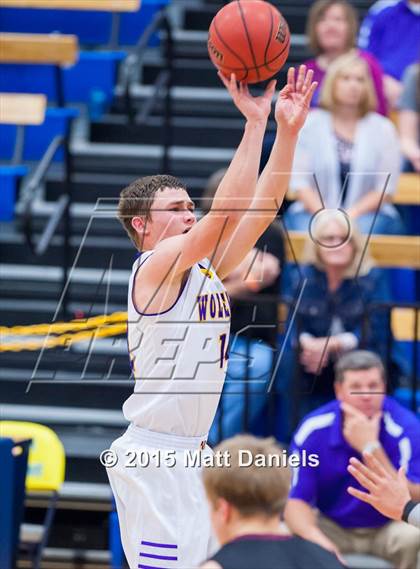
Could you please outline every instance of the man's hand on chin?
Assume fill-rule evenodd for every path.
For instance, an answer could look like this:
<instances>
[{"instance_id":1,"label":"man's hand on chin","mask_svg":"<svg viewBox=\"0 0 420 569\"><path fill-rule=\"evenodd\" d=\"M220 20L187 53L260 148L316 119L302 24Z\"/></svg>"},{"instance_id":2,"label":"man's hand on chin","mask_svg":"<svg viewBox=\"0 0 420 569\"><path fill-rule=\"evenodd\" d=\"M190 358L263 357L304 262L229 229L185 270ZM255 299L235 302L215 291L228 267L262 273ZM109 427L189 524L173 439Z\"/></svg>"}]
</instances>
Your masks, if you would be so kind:
<instances>
[{"instance_id":1,"label":"man's hand on chin","mask_svg":"<svg viewBox=\"0 0 420 569\"><path fill-rule=\"evenodd\" d=\"M367 449L367 447L371 446L379 445L379 435L380 423L382 415L381 411L375 413L372 417L368 417L358 410L347 403L341 401L341 408L343 412L343 436L350 446L360 453Z\"/></svg>"}]
</instances>

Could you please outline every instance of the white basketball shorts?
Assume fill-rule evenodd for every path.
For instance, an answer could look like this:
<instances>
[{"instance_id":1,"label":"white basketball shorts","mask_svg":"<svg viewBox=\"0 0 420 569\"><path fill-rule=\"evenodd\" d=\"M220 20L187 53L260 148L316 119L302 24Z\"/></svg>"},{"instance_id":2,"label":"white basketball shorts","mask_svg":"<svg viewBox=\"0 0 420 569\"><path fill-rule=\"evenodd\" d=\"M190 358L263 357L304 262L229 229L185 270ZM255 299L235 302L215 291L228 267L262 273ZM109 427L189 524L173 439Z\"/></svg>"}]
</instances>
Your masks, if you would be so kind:
<instances>
[{"instance_id":1,"label":"white basketball shorts","mask_svg":"<svg viewBox=\"0 0 420 569\"><path fill-rule=\"evenodd\" d=\"M107 471L116 504L123 547L130 569L194 569L217 551L217 542L212 533L208 506L201 477L200 454L213 454L202 437L182 437L149 431L130 424L126 432L111 444L111 448L118 460L117 464Z\"/></svg>"}]
</instances>

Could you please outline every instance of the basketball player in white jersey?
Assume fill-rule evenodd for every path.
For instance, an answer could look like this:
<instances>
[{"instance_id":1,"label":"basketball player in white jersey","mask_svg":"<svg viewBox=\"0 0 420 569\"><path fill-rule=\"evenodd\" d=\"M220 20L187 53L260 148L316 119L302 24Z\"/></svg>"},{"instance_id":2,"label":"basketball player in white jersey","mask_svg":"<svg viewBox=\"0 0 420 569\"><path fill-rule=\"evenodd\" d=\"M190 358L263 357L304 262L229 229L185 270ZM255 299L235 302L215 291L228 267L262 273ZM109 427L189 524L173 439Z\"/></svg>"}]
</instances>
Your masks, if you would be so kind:
<instances>
[{"instance_id":1,"label":"basketball player in white jersey","mask_svg":"<svg viewBox=\"0 0 420 569\"><path fill-rule=\"evenodd\" d=\"M107 470L116 502L124 550L131 569L171 568L190 569L197 566L212 553L210 521L200 473L200 460L211 459L212 452L206 445L206 438L215 414L225 376L229 336L230 306L222 281L246 256L276 215L287 189L297 135L305 120L316 84L312 82L312 73L302 65L296 78L294 68L289 71L287 84L279 95L275 111L277 135L269 161L259 180L258 173L263 140L275 86L272 81L261 97L252 97L245 85L238 85L234 76L229 80L221 77L236 106L246 119L242 140L216 193L209 213L197 222L194 213L194 206L183 184L172 176L154 176L137 180L121 193L118 215L140 254L133 266L128 298L128 343L135 383L134 392L123 405L123 412L130 424L125 434L114 442L111 448L118 459L117 464Z\"/></svg>"}]
</instances>

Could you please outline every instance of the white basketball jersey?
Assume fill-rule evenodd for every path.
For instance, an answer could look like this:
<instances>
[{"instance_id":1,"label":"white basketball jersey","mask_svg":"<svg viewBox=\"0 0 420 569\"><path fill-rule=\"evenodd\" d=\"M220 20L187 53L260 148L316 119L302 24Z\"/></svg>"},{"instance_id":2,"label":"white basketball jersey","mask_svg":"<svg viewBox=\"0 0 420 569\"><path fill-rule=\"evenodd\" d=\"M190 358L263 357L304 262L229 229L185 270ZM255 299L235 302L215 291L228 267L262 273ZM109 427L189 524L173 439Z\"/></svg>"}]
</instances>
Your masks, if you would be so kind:
<instances>
[{"instance_id":1,"label":"white basketball jersey","mask_svg":"<svg viewBox=\"0 0 420 569\"><path fill-rule=\"evenodd\" d=\"M137 426L153 431L175 434L181 436L206 436L213 421L226 373L230 323L230 310L228 294L207 258L193 265L174 304L168 310L155 314L144 314L138 311L134 303L133 288L136 272L154 251L143 252L133 265L128 294L128 346L135 382L134 393L124 402L123 409L125 417Z\"/></svg>"}]
</instances>

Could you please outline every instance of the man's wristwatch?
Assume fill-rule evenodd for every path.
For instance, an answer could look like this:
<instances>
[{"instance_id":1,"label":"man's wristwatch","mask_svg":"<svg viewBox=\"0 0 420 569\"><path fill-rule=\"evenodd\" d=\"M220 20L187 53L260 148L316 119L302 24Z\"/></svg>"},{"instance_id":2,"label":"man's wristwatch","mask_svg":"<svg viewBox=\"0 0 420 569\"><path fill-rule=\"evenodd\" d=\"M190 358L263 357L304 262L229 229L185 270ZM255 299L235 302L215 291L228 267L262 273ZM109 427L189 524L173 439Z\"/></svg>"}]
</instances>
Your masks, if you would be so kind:
<instances>
[{"instance_id":1,"label":"man's wristwatch","mask_svg":"<svg viewBox=\"0 0 420 569\"><path fill-rule=\"evenodd\" d=\"M417 504L417 503L412 500L409 500L404 507L401 519L406 522L408 522L408 518L411 512Z\"/></svg>"},{"instance_id":2,"label":"man's wristwatch","mask_svg":"<svg viewBox=\"0 0 420 569\"><path fill-rule=\"evenodd\" d=\"M378 441L372 441L374 442L369 442L364 446L362 450L362 455L363 453L367 453L371 454L376 450L380 448L381 448L381 443Z\"/></svg>"}]
</instances>

